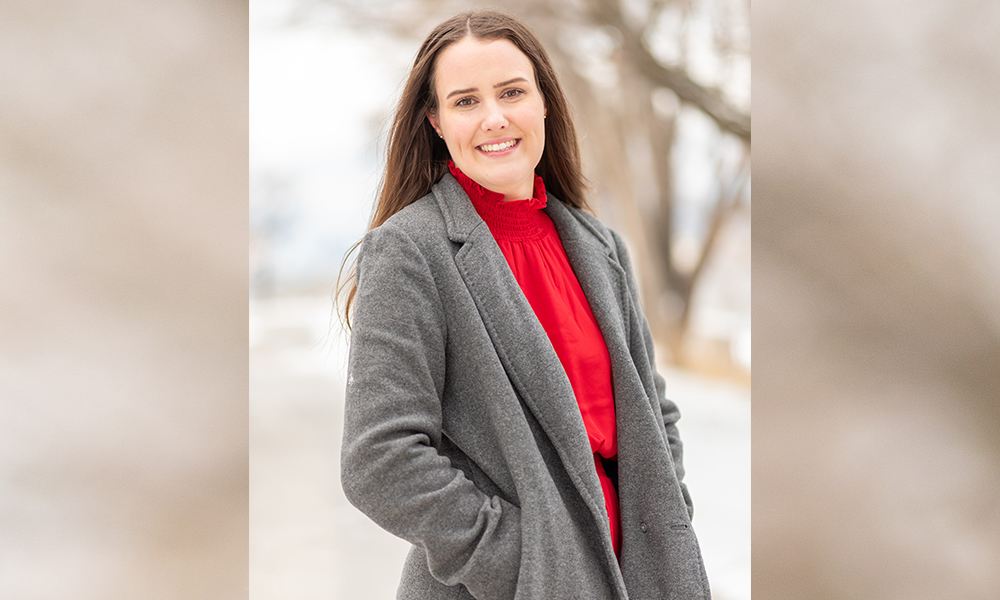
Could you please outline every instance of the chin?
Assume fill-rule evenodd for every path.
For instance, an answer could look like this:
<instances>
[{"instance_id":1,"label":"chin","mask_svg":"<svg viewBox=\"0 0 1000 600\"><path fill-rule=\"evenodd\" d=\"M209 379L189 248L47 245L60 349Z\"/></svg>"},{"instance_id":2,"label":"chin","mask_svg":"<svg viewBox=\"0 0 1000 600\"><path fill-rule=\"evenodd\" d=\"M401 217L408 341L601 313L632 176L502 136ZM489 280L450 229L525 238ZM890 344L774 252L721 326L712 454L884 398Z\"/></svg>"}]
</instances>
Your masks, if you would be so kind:
<instances>
[{"instance_id":1,"label":"chin","mask_svg":"<svg viewBox=\"0 0 1000 600\"><path fill-rule=\"evenodd\" d=\"M489 182L483 186L495 191L512 190L517 188L527 180L530 181L533 189L534 173L533 169L527 170L523 168L513 169L499 171L495 169L485 170L481 171L484 181Z\"/></svg>"}]
</instances>

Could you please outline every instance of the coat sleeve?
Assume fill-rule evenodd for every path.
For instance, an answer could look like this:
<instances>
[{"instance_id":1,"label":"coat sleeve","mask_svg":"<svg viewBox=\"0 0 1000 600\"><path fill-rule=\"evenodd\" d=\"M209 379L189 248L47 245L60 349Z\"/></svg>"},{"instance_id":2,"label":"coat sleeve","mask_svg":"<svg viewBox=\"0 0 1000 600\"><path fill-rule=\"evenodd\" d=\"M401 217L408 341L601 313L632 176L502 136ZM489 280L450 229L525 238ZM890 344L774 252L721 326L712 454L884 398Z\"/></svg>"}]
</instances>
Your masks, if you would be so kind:
<instances>
[{"instance_id":1,"label":"coat sleeve","mask_svg":"<svg viewBox=\"0 0 1000 600\"><path fill-rule=\"evenodd\" d=\"M441 397L446 375L445 349L447 330L444 309L428 263L410 236L385 224L365 235L358 261L356 297L348 369L341 474L345 494L352 503L384 529L425 549L431 574L446 585L464 584L477 599L513 598L519 571L521 538L519 508L496 496L488 497L437 451L442 435Z\"/></svg>"},{"instance_id":2,"label":"coat sleeve","mask_svg":"<svg viewBox=\"0 0 1000 600\"><path fill-rule=\"evenodd\" d=\"M671 455L675 471L687 509L689 518L693 518L694 507L690 494L684 482L683 447L676 423L680 418L680 411L674 402L665 397L665 380L659 373L656 366L654 344L647 320L642 310L637 287L627 249L623 241L617 233L611 231L619 261L625 273L630 299L638 315L638 327L633 327L632 336L640 335L639 341L644 348L655 390L655 397L660 409L664 426L662 432L667 442Z\"/></svg>"}]
</instances>

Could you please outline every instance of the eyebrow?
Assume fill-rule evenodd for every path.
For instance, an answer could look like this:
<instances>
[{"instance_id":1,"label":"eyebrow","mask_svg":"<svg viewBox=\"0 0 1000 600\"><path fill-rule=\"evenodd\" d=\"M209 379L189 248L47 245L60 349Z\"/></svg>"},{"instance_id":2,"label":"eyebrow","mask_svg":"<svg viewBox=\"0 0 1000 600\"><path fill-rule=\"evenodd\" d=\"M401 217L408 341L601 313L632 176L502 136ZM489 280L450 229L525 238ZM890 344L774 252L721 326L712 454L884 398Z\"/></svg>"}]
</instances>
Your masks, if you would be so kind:
<instances>
[{"instance_id":1,"label":"eyebrow","mask_svg":"<svg viewBox=\"0 0 1000 600\"><path fill-rule=\"evenodd\" d=\"M494 89L506 86L518 82L526 82L527 80L523 77L518 77L493 85ZM470 88L452 91L446 98L447 99L451 98L452 96L474 92L478 91L478 88Z\"/></svg>"}]
</instances>

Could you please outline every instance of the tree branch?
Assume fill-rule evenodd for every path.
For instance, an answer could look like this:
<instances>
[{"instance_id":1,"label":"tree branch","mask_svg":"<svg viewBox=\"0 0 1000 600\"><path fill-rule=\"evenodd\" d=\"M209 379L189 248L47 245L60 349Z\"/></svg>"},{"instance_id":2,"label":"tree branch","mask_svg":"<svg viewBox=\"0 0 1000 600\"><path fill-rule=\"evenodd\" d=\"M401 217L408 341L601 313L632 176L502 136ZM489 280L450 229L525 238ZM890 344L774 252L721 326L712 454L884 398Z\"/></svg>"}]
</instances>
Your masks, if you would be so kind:
<instances>
[{"instance_id":1,"label":"tree branch","mask_svg":"<svg viewBox=\"0 0 1000 600\"><path fill-rule=\"evenodd\" d=\"M731 106L717 93L694 82L683 70L666 67L654 58L643 41L642 34L628 26L621 13L619 1L606 1L590 2L592 15L596 21L605 23L618 29L622 35L623 50L635 67L655 84L668 88L675 92L680 99L696 106L712 118L720 128L737 136L749 143L751 139L751 117Z\"/></svg>"},{"instance_id":2,"label":"tree branch","mask_svg":"<svg viewBox=\"0 0 1000 600\"><path fill-rule=\"evenodd\" d=\"M744 189L750 177L750 162L748 154L743 154L739 171L728 196L721 189L719 198L714 208L710 225L706 238L702 246L702 250L695 267L690 276L689 283L685 290L686 295L682 320L685 330L690 316L691 297L698 282L715 247L726 220L741 206L740 200Z\"/></svg>"}]
</instances>

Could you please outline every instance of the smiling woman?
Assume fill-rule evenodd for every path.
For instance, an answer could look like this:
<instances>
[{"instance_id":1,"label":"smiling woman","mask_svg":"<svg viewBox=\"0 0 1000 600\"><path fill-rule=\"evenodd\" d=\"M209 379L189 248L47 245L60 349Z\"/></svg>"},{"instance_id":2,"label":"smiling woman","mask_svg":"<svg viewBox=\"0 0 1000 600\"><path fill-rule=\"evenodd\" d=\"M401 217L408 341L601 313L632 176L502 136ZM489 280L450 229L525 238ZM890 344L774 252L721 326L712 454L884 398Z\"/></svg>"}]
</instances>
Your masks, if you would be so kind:
<instances>
[{"instance_id":1,"label":"smiling woman","mask_svg":"<svg viewBox=\"0 0 1000 600\"><path fill-rule=\"evenodd\" d=\"M504 195L505 201L529 198L533 192L534 168L541 158L545 140L544 124L545 110L544 100L535 82L531 61L507 39L481 40L467 38L446 48L438 58L434 84L435 94L444 100L436 110L428 112L428 120L447 144L449 153L456 166L472 179L487 188Z\"/></svg>"},{"instance_id":2,"label":"smiling woman","mask_svg":"<svg viewBox=\"0 0 1000 600\"><path fill-rule=\"evenodd\" d=\"M394 118L382 188L348 288L344 316L352 330L341 473L347 498L386 530L412 543L397 597L405 599L503 599L710 598L709 588L691 521L694 506L683 482L682 448L676 425L680 415L655 368L653 345L623 241L587 211L578 145L568 105L543 47L523 23L504 13L481 11L456 15L433 30L419 50Z\"/></svg>"}]
</instances>

